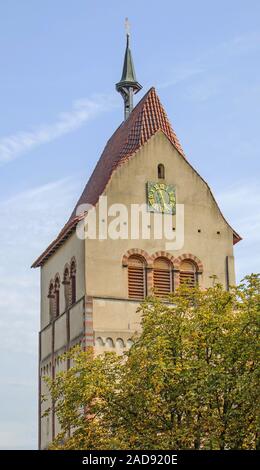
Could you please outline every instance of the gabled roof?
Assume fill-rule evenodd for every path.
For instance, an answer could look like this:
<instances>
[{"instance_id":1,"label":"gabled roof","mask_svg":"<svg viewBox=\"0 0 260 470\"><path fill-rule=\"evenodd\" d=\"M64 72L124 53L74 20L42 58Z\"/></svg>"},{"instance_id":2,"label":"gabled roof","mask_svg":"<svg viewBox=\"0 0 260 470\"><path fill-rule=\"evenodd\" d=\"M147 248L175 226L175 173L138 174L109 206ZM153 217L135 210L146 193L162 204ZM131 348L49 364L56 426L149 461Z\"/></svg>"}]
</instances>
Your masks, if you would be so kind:
<instances>
[{"instance_id":1,"label":"gabled roof","mask_svg":"<svg viewBox=\"0 0 260 470\"><path fill-rule=\"evenodd\" d=\"M69 220L56 238L33 264L32 267L37 267L42 265L70 235L74 230L78 222L85 215L77 215L76 212L78 206L82 204L90 204L94 206L98 201L100 195L102 195L113 173L117 167L125 162L135 154L157 131L161 130L178 151L183 158L186 158L182 148L175 133L172 128L163 107L155 90L155 88L151 88L144 96L132 111L128 119L121 124L108 141L102 154L86 186L71 215ZM234 243L242 239L232 228L234 235Z\"/></svg>"},{"instance_id":2,"label":"gabled roof","mask_svg":"<svg viewBox=\"0 0 260 470\"><path fill-rule=\"evenodd\" d=\"M128 119L121 124L106 144L105 148L85 188L71 216L70 221L76 214L76 209L79 204L88 203L94 205L97 203L99 197L103 192L114 170L128 159L154 134L159 130L163 131L172 143L185 158L184 154L176 135L172 129L168 119L154 88L151 88L132 111Z\"/></svg>"}]
</instances>

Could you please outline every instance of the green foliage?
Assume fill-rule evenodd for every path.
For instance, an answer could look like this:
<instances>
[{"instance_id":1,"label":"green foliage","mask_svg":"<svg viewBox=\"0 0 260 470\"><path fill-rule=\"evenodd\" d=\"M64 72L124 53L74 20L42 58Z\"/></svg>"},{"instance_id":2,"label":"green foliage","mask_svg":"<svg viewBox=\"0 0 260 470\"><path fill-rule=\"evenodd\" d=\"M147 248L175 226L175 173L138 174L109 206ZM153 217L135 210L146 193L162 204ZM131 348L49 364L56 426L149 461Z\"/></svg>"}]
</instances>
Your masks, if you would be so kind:
<instances>
[{"instance_id":1,"label":"green foliage","mask_svg":"<svg viewBox=\"0 0 260 470\"><path fill-rule=\"evenodd\" d=\"M110 352L94 358L91 348L85 352L75 349L67 355L73 363L69 371L58 374L54 382L48 382L62 431L51 446L55 449L234 449L256 449L260 447L259 430L259 340L260 280L258 275L250 275L240 285L227 292L218 284L204 291L182 287L164 303L154 297L146 299L140 308L142 319L142 334L136 338L130 351L121 358Z\"/></svg>"}]
</instances>

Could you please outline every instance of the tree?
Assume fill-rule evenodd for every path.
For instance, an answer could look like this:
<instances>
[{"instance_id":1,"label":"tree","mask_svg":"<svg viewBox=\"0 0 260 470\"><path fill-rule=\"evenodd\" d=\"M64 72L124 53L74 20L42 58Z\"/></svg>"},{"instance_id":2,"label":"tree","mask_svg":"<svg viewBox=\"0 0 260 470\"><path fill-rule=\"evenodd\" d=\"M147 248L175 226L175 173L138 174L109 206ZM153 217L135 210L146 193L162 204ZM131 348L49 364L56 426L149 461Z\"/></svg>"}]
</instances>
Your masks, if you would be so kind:
<instances>
[{"instance_id":1,"label":"tree","mask_svg":"<svg viewBox=\"0 0 260 470\"><path fill-rule=\"evenodd\" d=\"M71 368L67 371L58 373L56 377L53 381L48 377L45 378L50 391L56 414L61 426L61 431L57 436L50 448L55 449L100 449L115 448L119 444L116 440L116 435L113 431L112 426L105 426L105 418L120 384L120 358L114 353L107 354L94 358L92 348L88 348L85 352L77 346L63 356L65 360L69 359L71 363ZM52 411L49 408L43 415L47 415Z\"/></svg>"},{"instance_id":2,"label":"tree","mask_svg":"<svg viewBox=\"0 0 260 470\"><path fill-rule=\"evenodd\" d=\"M165 302L155 297L147 298L140 307L142 318L142 333L134 339L134 343L129 352L121 358L110 352L94 358L92 349L85 352L77 350L69 353L74 365L69 371L59 374L53 383L49 382L50 390L63 431L55 440L52 448L98 449L259 449L259 416L258 412L259 380L258 340L259 336L260 282L258 274L246 277L243 283L227 292L219 283L204 291L183 286Z\"/></svg>"}]
</instances>

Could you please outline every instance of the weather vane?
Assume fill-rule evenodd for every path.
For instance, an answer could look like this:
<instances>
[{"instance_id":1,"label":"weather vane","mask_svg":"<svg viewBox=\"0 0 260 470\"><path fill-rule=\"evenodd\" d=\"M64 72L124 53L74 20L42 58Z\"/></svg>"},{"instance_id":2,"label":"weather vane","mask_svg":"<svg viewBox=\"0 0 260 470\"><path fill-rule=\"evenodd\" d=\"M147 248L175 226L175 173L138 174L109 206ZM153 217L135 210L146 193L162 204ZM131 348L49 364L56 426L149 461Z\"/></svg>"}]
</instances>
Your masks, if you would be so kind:
<instances>
[{"instance_id":1,"label":"weather vane","mask_svg":"<svg viewBox=\"0 0 260 470\"><path fill-rule=\"evenodd\" d=\"M125 27L126 35L129 36L130 36L130 25L128 17L126 17L125 20Z\"/></svg>"}]
</instances>

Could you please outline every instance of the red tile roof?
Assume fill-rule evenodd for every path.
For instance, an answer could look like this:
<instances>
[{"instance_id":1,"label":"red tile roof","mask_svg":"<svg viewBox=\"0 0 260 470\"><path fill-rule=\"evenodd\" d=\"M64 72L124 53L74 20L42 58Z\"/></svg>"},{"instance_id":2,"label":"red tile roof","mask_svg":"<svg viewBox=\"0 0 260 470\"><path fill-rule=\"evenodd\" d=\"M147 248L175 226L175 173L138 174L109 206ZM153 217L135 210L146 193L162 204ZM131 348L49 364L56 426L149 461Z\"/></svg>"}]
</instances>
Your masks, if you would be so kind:
<instances>
[{"instance_id":1,"label":"red tile roof","mask_svg":"<svg viewBox=\"0 0 260 470\"><path fill-rule=\"evenodd\" d=\"M87 203L94 205L97 203L99 197L103 192L113 172L117 167L128 159L154 134L159 130L162 130L172 143L185 158L184 153L176 135L172 129L170 123L154 88L151 88L144 96L133 110L128 119L122 123L114 133L107 143L103 152L72 214L70 220L75 217L78 204Z\"/></svg>"},{"instance_id":2,"label":"red tile roof","mask_svg":"<svg viewBox=\"0 0 260 470\"><path fill-rule=\"evenodd\" d=\"M176 135L171 126L163 107L155 90L155 88L151 88L140 101L133 110L128 119L122 123L114 133L107 143L103 152L90 178L67 223L57 237L33 264L32 267L36 267L41 266L74 230L78 221L83 217L76 215L77 207L81 204L96 204L100 196L104 191L115 169L134 155L138 149L154 135L159 129L163 132L181 155L185 158L185 155ZM234 244L242 238L234 231Z\"/></svg>"}]
</instances>

